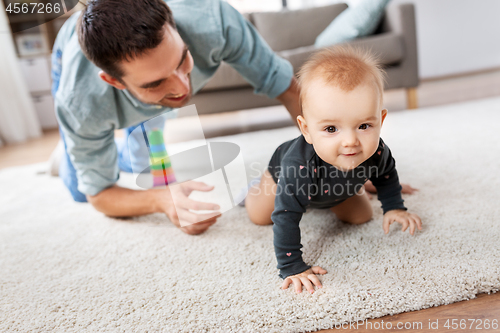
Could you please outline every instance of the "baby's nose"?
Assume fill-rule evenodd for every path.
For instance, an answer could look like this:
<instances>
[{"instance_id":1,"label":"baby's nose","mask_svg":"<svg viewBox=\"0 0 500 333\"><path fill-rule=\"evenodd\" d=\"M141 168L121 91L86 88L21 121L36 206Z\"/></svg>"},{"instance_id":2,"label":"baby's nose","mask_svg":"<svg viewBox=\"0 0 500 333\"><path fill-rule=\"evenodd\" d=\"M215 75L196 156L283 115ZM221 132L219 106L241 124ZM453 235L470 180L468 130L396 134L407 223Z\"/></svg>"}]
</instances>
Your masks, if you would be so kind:
<instances>
[{"instance_id":1,"label":"baby's nose","mask_svg":"<svg viewBox=\"0 0 500 333\"><path fill-rule=\"evenodd\" d=\"M345 146L352 146L357 144L358 143L358 139L356 134L351 131L348 131L344 133L342 143Z\"/></svg>"}]
</instances>

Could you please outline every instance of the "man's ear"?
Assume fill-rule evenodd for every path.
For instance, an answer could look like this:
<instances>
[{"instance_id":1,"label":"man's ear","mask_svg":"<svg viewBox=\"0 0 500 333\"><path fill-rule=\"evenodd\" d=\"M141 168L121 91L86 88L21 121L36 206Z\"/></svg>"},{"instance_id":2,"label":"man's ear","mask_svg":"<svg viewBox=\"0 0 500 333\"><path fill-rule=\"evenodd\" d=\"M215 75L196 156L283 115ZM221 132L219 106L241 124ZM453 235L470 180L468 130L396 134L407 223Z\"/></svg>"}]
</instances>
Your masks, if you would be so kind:
<instances>
[{"instance_id":1,"label":"man's ear","mask_svg":"<svg viewBox=\"0 0 500 333\"><path fill-rule=\"evenodd\" d=\"M101 79L105 82L116 88L120 90L126 89L126 86L123 84L117 79L105 72L101 70L98 74Z\"/></svg>"},{"instance_id":2,"label":"man's ear","mask_svg":"<svg viewBox=\"0 0 500 333\"><path fill-rule=\"evenodd\" d=\"M312 144L312 142L308 128L305 118L301 115L297 116L297 122L300 130L306 141L307 142L310 144Z\"/></svg>"},{"instance_id":3,"label":"man's ear","mask_svg":"<svg viewBox=\"0 0 500 333\"><path fill-rule=\"evenodd\" d=\"M382 116L381 125L382 126L385 119L387 115L388 111L387 109L384 109L380 112L382 112Z\"/></svg>"}]
</instances>

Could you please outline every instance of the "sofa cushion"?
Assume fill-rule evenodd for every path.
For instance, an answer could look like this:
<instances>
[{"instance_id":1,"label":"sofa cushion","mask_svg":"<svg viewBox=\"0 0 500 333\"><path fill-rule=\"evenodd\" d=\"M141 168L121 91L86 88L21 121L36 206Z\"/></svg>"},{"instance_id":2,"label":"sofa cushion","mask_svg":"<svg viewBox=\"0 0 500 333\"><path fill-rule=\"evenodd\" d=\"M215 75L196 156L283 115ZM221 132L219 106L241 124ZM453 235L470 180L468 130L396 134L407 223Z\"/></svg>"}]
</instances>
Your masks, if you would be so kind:
<instances>
[{"instance_id":1,"label":"sofa cushion","mask_svg":"<svg viewBox=\"0 0 500 333\"><path fill-rule=\"evenodd\" d=\"M226 62L222 62L216 72L209 81L202 89L204 91L224 89L231 88L250 87L250 84L234 69Z\"/></svg>"},{"instance_id":2,"label":"sofa cushion","mask_svg":"<svg viewBox=\"0 0 500 333\"><path fill-rule=\"evenodd\" d=\"M377 56L382 65L391 65L400 62L404 58L405 54L404 44L401 36L395 33L384 33L382 34L374 35L350 41L348 44L354 47L358 47L369 50Z\"/></svg>"},{"instance_id":3,"label":"sofa cushion","mask_svg":"<svg viewBox=\"0 0 500 333\"><path fill-rule=\"evenodd\" d=\"M382 65L388 65L396 63L403 59L404 54L403 41L397 34L391 33L386 33L353 40L347 44L364 49L370 50L377 55L379 60ZM310 55L321 49L316 47L313 45L278 52L276 53L291 62L295 72L297 72Z\"/></svg>"},{"instance_id":4,"label":"sofa cushion","mask_svg":"<svg viewBox=\"0 0 500 333\"><path fill-rule=\"evenodd\" d=\"M242 13L242 16L248 21L253 24L251 16L251 13Z\"/></svg>"},{"instance_id":5,"label":"sofa cushion","mask_svg":"<svg viewBox=\"0 0 500 333\"><path fill-rule=\"evenodd\" d=\"M278 55L288 60L292 65L295 73L297 73L300 68L303 64L309 57L310 55L319 50L313 44L308 46L301 47L294 49L277 52Z\"/></svg>"},{"instance_id":6,"label":"sofa cushion","mask_svg":"<svg viewBox=\"0 0 500 333\"><path fill-rule=\"evenodd\" d=\"M371 34L375 31L384 13L384 8L390 0L364 0L351 7L350 7L333 20L329 26L316 38L315 45L317 47L324 47L348 41Z\"/></svg>"},{"instance_id":7,"label":"sofa cushion","mask_svg":"<svg viewBox=\"0 0 500 333\"><path fill-rule=\"evenodd\" d=\"M325 6L298 10L290 10L275 12L266 12L254 13L251 15L253 23L259 32L273 50L276 51L288 50L310 45L313 45L316 38L332 21L338 15L347 8L347 4L342 3Z\"/></svg>"},{"instance_id":8,"label":"sofa cushion","mask_svg":"<svg viewBox=\"0 0 500 333\"><path fill-rule=\"evenodd\" d=\"M404 55L404 49L403 42L400 36L394 33L385 33L361 38L351 41L347 44L357 47L370 50L376 54L379 60L382 65L389 65L397 63L403 59ZM204 86L203 91L216 90L232 88L250 87L246 80L235 70L224 61L208 83ZM288 50L277 52L278 55L290 61L296 73L311 54L318 50L314 45L311 45Z\"/></svg>"},{"instance_id":9,"label":"sofa cushion","mask_svg":"<svg viewBox=\"0 0 500 333\"><path fill-rule=\"evenodd\" d=\"M235 70L231 66L224 62L222 62L214 75L209 81L202 89L202 91L218 90L222 89L231 88L248 87L252 86ZM251 13L243 13L244 18L252 24L252 18Z\"/></svg>"}]
</instances>

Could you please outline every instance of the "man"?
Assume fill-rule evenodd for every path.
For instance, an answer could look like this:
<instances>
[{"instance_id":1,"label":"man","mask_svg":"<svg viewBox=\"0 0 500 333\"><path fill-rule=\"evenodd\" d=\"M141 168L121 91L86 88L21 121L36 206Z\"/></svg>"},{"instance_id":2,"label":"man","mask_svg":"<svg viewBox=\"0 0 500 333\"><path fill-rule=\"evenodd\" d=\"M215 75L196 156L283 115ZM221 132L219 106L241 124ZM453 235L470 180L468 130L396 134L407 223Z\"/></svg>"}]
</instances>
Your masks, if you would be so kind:
<instances>
[{"instance_id":1,"label":"man","mask_svg":"<svg viewBox=\"0 0 500 333\"><path fill-rule=\"evenodd\" d=\"M82 13L73 15L61 29L54 46L53 57L53 88L57 117L67 153L60 166L60 175L76 201L89 202L98 210L109 216L130 216L164 212L174 224L179 226L179 217L191 222L202 221L180 229L188 234L199 234L215 223L219 213L196 214L188 210L219 210L218 205L193 201L187 197L193 190L210 191L211 187L203 183L189 182L182 185L183 199L174 207L170 188L136 191L115 186L120 170L130 171L134 156L127 156L129 150L126 143L117 149L114 139L114 129L126 128L127 135L142 122L169 111L186 105L192 95L199 91L214 73L222 61L229 63L255 87L255 92L280 100L287 108L294 119L298 114L298 88L291 65L273 52L256 31L238 12L225 2L216 0L204 1L172 1L168 7L162 0L89 0Z\"/></svg>"}]
</instances>

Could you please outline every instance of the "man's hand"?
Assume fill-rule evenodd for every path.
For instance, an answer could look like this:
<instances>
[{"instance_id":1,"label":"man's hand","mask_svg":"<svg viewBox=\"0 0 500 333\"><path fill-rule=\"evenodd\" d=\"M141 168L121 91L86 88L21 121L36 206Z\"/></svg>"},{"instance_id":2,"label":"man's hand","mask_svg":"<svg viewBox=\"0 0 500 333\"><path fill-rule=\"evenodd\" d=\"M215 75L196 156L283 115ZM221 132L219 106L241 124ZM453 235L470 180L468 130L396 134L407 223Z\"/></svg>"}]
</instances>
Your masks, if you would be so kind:
<instances>
[{"instance_id":1,"label":"man's hand","mask_svg":"<svg viewBox=\"0 0 500 333\"><path fill-rule=\"evenodd\" d=\"M386 235L389 231L390 225L394 222L399 222L402 226L402 233L410 226L410 234L414 236L415 227L422 231L422 224L421 220L419 216L415 214L409 213L406 210L397 209L388 211L384 214L383 225L383 230Z\"/></svg>"},{"instance_id":2,"label":"man's hand","mask_svg":"<svg viewBox=\"0 0 500 333\"><path fill-rule=\"evenodd\" d=\"M325 274L328 272L322 268L318 266L313 266L313 267L301 273L295 275L289 276L283 281L282 288L283 290L288 289L289 285L293 283L296 293L301 293L302 289L302 284L310 293L314 293L314 289L312 285L313 284L319 288L322 288L322 284L316 274Z\"/></svg>"},{"instance_id":3,"label":"man's hand","mask_svg":"<svg viewBox=\"0 0 500 333\"><path fill-rule=\"evenodd\" d=\"M217 204L195 201L188 198L191 192L195 190L202 191L211 191L214 187L201 182L189 181L173 186L167 187L167 189L158 190L159 194L157 197L160 211L164 212L171 221L184 232L191 235L201 234L216 222L217 218L221 216L220 212L216 212L200 214L191 212L190 210L218 210L221 208Z\"/></svg>"}]
</instances>

